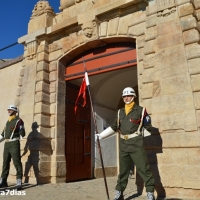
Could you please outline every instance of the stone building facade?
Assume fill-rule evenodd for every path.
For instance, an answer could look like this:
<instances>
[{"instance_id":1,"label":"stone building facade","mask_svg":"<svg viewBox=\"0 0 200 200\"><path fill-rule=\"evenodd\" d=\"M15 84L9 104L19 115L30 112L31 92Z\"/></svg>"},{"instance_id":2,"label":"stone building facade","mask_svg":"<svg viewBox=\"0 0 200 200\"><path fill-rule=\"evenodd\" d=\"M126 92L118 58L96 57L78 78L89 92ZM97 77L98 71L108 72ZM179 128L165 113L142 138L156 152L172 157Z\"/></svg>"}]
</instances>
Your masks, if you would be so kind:
<instances>
[{"instance_id":1,"label":"stone building facade","mask_svg":"<svg viewBox=\"0 0 200 200\"><path fill-rule=\"evenodd\" d=\"M38 183L56 183L65 181L67 172L65 150L67 148L65 143L66 131L65 119L66 115L65 109L66 105L66 67L85 52L109 44L124 43L135 43L136 47L137 67L137 80L139 99L139 103L147 108L151 116L155 130L149 140L145 139L147 152L150 164L156 180L156 189L158 196L167 196L195 198L200 198L200 103L200 44L200 0L155 0L151 1L141 0L60 0L60 13L55 13L47 1L37 1L28 25L28 34L18 39L19 43L24 45L24 54L20 66L15 104L19 106L21 116L25 122L28 134L26 139L22 140L22 151L29 148L29 152L22 158L24 167L28 169L33 168L33 173L29 171L25 172L25 179L33 180L36 175ZM116 175L116 167L108 168L108 172L113 170L110 174ZM99 169L94 167L94 175L97 176ZM83 74L77 77L83 77Z\"/></svg>"}]
</instances>

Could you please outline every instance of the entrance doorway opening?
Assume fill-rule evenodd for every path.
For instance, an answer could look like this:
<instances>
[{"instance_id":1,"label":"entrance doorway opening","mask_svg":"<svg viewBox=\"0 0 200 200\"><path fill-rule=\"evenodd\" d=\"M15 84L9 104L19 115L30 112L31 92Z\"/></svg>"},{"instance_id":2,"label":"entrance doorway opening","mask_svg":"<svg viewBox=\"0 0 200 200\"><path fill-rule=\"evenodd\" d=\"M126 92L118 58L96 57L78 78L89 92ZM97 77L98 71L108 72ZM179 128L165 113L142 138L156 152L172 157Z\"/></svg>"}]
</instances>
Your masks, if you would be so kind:
<instances>
[{"instance_id":1,"label":"entrance doorway opening","mask_svg":"<svg viewBox=\"0 0 200 200\"><path fill-rule=\"evenodd\" d=\"M89 179L94 177L94 169L101 168L99 160L98 150L95 148L94 137L95 132L91 113L89 97L87 95L87 102L86 107L83 108L79 106L76 114L74 114L74 104L78 95L79 89L83 79L84 73L84 61L88 72L94 110L96 115L97 127L99 133L112 124L112 123L115 118L118 109L124 106L124 104L121 97L122 91L125 87L133 87L137 92L138 90L136 52L135 45L121 44L114 44L103 47L91 51L86 54L81 55L66 67L66 121L66 164L67 170L66 179L68 182L82 179ZM117 171L118 162L117 145L117 138L116 135L103 141L101 143L105 169L112 167L113 170ZM80 105L84 102L80 101Z\"/></svg>"}]
</instances>

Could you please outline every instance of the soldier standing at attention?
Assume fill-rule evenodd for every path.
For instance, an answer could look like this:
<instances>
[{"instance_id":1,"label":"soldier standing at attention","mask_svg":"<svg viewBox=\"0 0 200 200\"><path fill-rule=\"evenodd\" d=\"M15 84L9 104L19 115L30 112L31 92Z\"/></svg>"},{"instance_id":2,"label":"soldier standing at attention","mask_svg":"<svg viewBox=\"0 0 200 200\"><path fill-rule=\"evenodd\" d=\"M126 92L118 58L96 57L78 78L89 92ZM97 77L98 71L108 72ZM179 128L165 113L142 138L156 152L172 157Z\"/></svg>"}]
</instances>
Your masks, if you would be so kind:
<instances>
[{"instance_id":1,"label":"soldier standing at attention","mask_svg":"<svg viewBox=\"0 0 200 200\"><path fill-rule=\"evenodd\" d=\"M12 159L17 172L16 175L17 180L16 183L16 190L21 189L22 181L22 174L23 176L20 149L20 139L25 136L24 122L19 118L16 114L18 111L16 106L12 105L11 105L7 108L8 112L9 118L1 135L0 136L0 142L4 140L5 140L3 156L3 165L2 172L0 180L0 188L9 186L7 184L7 178L9 174L11 157Z\"/></svg>"},{"instance_id":2,"label":"soldier standing at attention","mask_svg":"<svg viewBox=\"0 0 200 200\"><path fill-rule=\"evenodd\" d=\"M148 165L147 157L143 143L143 137L141 131L143 127L150 132L152 127L150 117L147 113L145 109L136 104L135 104L134 100L136 96L134 89L130 87L128 87L123 90L122 95L123 100L125 104L125 107L120 109L118 112L116 119L112 125L99 134L96 134L96 136L99 136L99 139L103 139L117 132L118 132L120 136L119 145L119 165L120 172L119 172L117 184L115 188L116 192L114 200L123 200L123 192L127 186L130 169L133 162L136 167L137 171L142 178L145 183L146 190L147 194L147 200L155 200L154 193L154 179L150 170L149 163Z\"/></svg>"}]
</instances>

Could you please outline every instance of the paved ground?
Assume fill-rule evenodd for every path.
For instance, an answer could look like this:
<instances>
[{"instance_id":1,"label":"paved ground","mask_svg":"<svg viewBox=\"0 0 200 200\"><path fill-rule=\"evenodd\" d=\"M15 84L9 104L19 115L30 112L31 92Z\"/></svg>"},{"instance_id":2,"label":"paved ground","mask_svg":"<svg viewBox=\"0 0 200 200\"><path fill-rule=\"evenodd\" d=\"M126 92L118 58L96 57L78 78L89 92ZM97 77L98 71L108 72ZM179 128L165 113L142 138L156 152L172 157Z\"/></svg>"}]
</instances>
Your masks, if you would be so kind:
<instances>
[{"instance_id":1,"label":"paved ground","mask_svg":"<svg viewBox=\"0 0 200 200\"><path fill-rule=\"evenodd\" d=\"M46 200L44 199L53 200L65 200L63 199L70 200L108 200L105 188L104 179L96 179L92 180L69 183L51 184L46 184L37 186L35 185L23 184L23 189L20 191L13 190L14 184L9 184L10 187L4 190L2 188L0 191L0 198L7 200L9 199L14 200ZM129 179L129 183L124 193L124 200L146 200L146 196L137 196L136 193L137 193L134 176L132 179ZM113 200L114 194L114 189L117 181L117 177L107 177L107 182L109 193L109 200ZM174 200L171 197L170 200Z\"/></svg>"}]
</instances>

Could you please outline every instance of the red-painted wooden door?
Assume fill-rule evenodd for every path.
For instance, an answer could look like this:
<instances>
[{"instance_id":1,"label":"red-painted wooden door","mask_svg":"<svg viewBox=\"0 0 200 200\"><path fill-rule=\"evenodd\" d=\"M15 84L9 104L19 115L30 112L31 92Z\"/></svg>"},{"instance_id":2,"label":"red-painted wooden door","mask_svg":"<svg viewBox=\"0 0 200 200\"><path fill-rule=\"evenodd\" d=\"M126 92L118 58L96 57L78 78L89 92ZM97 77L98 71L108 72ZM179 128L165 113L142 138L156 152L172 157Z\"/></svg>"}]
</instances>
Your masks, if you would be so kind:
<instances>
[{"instance_id":1,"label":"red-painted wooden door","mask_svg":"<svg viewBox=\"0 0 200 200\"><path fill-rule=\"evenodd\" d=\"M76 180L85 179L91 178L91 118L90 103L88 95L87 97L87 103L85 107L79 105L75 114L74 110L74 106L76 99L78 95L79 89L77 86L67 84L66 89L66 163L67 167L66 180L67 182ZM78 102L82 103L81 101Z\"/></svg>"}]
</instances>

